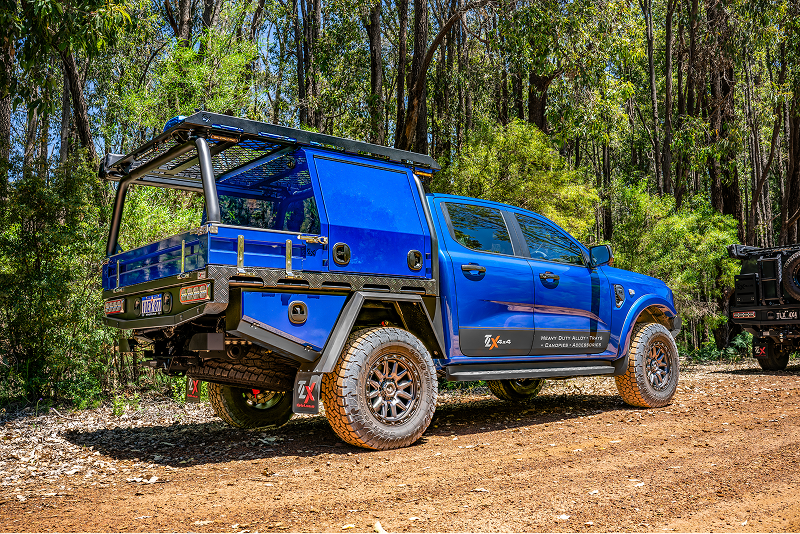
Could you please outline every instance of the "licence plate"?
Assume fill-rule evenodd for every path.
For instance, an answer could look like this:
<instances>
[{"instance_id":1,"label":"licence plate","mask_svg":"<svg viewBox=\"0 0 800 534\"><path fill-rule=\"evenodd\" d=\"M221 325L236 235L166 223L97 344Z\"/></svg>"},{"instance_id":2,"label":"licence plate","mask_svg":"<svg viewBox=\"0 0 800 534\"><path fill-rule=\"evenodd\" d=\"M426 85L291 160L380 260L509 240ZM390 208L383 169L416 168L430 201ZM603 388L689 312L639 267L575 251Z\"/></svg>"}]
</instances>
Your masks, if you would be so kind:
<instances>
[{"instance_id":1,"label":"licence plate","mask_svg":"<svg viewBox=\"0 0 800 534\"><path fill-rule=\"evenodd\" d=\"M142 304L141 302L142 310L141 315L143 316L160 315L162 312L162 294L155 294L142 297Z\"/></svg>"},{"instance_id":2,"label":"licence plate","mask_svg":"<svg viewBox=\"0 0 800 534\"><path fill-rule=\"evenodd\" d=\"M775 311L775 320L798 320L798 310L787 310L783 311Z\"/></svg>"}]
</instances>

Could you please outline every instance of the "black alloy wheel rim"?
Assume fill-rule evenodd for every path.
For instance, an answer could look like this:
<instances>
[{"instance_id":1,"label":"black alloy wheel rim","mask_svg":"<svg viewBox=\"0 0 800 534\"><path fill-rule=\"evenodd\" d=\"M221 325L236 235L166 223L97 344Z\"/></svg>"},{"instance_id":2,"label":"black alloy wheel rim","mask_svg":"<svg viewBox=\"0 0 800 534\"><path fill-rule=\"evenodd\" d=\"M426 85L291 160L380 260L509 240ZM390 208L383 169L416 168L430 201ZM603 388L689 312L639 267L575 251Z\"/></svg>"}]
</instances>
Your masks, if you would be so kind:
<instances>
[{"instance_id":1,"label":"black alloy wheel rim","mask_svg":"<svg viewBox=\"0 0 800 534\"><path fill-rule=\"evenodd\" d=\"M647 356L647 360L645 366L646 373L649 384L656 390L660 391L666 389L669 383L671 368L670 357L669 359L670 350L666 343L660 340L656 340L650 344Z\"/></svg>"}]
</instances>

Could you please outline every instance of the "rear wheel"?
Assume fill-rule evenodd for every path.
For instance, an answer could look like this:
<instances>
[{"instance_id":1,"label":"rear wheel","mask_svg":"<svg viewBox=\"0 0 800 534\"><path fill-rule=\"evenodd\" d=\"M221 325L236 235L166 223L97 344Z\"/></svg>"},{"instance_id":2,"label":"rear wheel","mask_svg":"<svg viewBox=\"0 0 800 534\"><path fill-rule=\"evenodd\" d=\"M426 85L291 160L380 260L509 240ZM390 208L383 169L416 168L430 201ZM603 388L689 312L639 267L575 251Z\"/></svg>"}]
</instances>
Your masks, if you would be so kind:
<instances>
[{"instance_id":1,"label":"rear wheel","mask_svg":"<svg viewBox=\"0 0 800 534\"><path fill-rule=\"evenodd\" d=\"M678 352L676 344L669 331L663 325L655 323L646 323L635 326L633 333L628 358L628 367L625 374L615 377L617 388L624 401L633 406L648 408L662 407L669 404L677 388L679 373Z\"/></svg>"},{"instance_id":2,"label":"rear wheel","mask_svg":"<svg viewBox=\"0 0 800 534\"><path fill-rule=\"evenodd\" d=\"M408 446L418 440L430 424L435 409L438 390L435 370L429 352L417 337L403 329L383 327L360 330L351 335L333 371L324 375L321 391L326 416L335 432L346 442L359 447L384 450Z\"/></svg>"},{"instance_id":3,"label":"rear wheel","mask_svg":"<svg viewBox=\"0 0 800 534\"><path fill-rule=\"evenodd\" d=\"M765 342L757 343L754 339L753 355L759 356L756 359L763 370L772 371L779 371L783 370L787 367L790 356L790 350L783 350L782 346L769 340Z\"/></svg>"},{"instance_id":4,"label":"rear wheel","mask_svg":"<svg viewBox=\"0 0 800 534\"><path fill-rule=\"evenodd\" d=\"M523 403L528 402L538 395L544 386L546 380L542 379L516 379L514 380L495 380L487 381L487 385L495 396L502 400L518 403Z\"/></svg>"},{"instance_id":5,"label":"rear wheel","mask_svg":"<svg viewBox=\"0 0 800 534\"><path fill-rule=\"evenodd\" d=\"M243 388L213 383L209 383L209 399L216 414L227 423L235 427L244 429L284 425L292 416L292 397L291 392L277 392Z\"/></svg>"}]
</instances>

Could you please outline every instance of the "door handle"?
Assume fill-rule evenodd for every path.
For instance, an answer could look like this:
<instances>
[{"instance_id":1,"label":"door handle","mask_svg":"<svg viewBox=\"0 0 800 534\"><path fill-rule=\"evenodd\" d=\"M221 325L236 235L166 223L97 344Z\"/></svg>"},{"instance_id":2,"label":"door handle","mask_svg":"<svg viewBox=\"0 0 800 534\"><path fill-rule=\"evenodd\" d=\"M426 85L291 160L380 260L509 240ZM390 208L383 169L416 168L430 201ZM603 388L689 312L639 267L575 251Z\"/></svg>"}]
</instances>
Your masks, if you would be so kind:
<instances>
[{"instance_id":1,"label":"door handle","mask_svg":"<svg viewBox=\"0 0 800 534\"><path fill-rule=\"evenodd\" d=\"M552 280L556 281L560 279L560 277L552 272L547 271L539 274L539 278L542 280Z\"/></svg>"},{"instance_id":2,"label":"door handle","mask_svg":"<svg viewBox=\"0 0 800 534\"><path fill-rule=\"evenodd\" d=\"M328 239L326 236L314 235L299 235L297 239L302 240L309 244L320 244L325 245L328 243Z\"/></svg>"},{"instance_id":3,"label":"door handle","mask_svg":"<svg viewBox=\"0 0 800 534\"><path fill-rule=\"evenodd\" d=\"M461 267L462 271L465 272L475 271L479 273L485 273L486 269L485 267L475 264L463 264Z\"/></svg>"}]
</instances>

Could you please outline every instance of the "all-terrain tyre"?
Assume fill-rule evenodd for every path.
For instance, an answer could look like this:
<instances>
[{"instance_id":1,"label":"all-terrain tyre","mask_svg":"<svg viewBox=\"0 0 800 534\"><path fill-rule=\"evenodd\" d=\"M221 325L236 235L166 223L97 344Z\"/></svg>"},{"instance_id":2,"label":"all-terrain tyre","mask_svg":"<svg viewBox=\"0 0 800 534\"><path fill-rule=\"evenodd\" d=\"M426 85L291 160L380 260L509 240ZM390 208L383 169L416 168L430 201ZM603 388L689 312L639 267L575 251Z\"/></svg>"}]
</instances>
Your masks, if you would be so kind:
<instances>
[{"instance_id":1,"label":"all-terrain tyre","mask_svg":"<svg viewBox=\"0 0 800 534\"><path fill-rule=\"evenodd\" d=\"M327 418L335 432L347 443L364 448L383 450L408 446L417 441L428 427L435 410L438 392L436 373L430 354L421 341L412 334L399 328L380 327L359 330L351 334L333 371L324 375L321 387L321 395Z\"/></svg>"},{"instance_id":2,"label":"all-terrain tyre","mask_svg":"<svg viewBox=\"0 0 800 534\"><path fill-rule=\"evenodd\" d=\"M615 377L618 391L624 401L629 405L646 408L656 408L669 404L677 388L679 372L678 350L669 330L659 323L644 323L635 326L628 355L628 366L625 374Z\"/></svg>"},{"instance_id":3,"label":"all-terrain tyre","mask_svg":"<svg viewBox=\"0 0 800 534\"><path fill-rule=\"evenodd\" d=\"M209 383L208 389L210 402L217 416L232 426L245 429L257 428L269 426L280 426L289 421L293 414L292 409L293 396L291 391L280 392L256 390L214 383Z\"/></svg>"},{"instance_id":4,"label":"all-terrain tyre","mask_svg":"<svg viewBox=\"0 0 800 534\"><path fill-rule=\"evenodd\" d=\"M517 403L525 403L530 401L540 393L545 383L545 379L518 379L514 380L493 380L487 381L487 385L494 395L501 400Z\"/></svg>"},{"instance_id":5,"label":"all-terrain tyre","mask_svg":"<svg viewBox=\"0 0 800 534\"><path fill-rule=\"evenodd\" d=\"M791 350L781 350L784 348L779 345L772 342L768 342L764 345L765 351L756 359L762 369L768 371L781 371L786 369L791 354ZM756 354L755 345L755 341L753 353Z\"/></svg>"},{"instance_id":6,"label":"all-terrain tyre","mask_svg":"<svg viewBox=\"0 0 800 534\"><path fill-rule=\"evenodd\" d=\"M794 254L787 259L783 266L782 275L782 280L785 292L796 300L800 301L800 251Z\"/></svg>"},{"instance_id":7,"label":"all-terrain tyre","mask_svg":"<svg viewBox=\"0 0 800 534\"><path fill-rule=\"evenodd\" d=\"M256 359L238 362L213 360L206 360L200 365L190 367L186 372L187 376L211 383L234 385L251 388L264 389L275 391L291 391L294 386L294 378L296 374L296 369L282 363L268 359L254 360Z\"/></svg>"}]
</instances>

